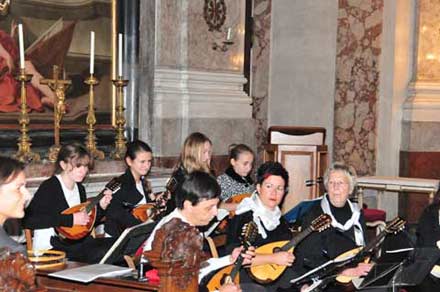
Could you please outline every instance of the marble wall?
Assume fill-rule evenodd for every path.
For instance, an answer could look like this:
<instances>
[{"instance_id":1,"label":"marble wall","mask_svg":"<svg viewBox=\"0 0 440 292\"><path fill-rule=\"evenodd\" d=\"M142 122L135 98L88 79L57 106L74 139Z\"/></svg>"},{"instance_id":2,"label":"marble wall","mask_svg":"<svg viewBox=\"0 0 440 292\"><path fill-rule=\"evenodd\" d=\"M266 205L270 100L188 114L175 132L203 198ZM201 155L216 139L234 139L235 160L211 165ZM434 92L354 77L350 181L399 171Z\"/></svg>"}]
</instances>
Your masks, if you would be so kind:
<instances>
[{"instance_id":1,"label":"marble wall","mask_svg":"<svg viewBox=\"0 0 440 292\"><path fill-rule=\"evenodd\" d=\"M224 25L219 30L209 31L208 26L204 18L204 1L190 1L160 0L157 5L159 14L158 21L157 39L158 43L157 52L157 66L169 68L190 68L194 70L209 71L229 71L242 72L243 68L244 26L244 22L245 10L244 1L226 0L226 17ZM231 28L231 38L234 43L228 47L226 52L212 49L214 42L221 46L226 38L228 28Z\"/></svg>"},{"instance_id":2,"label":"marble wall","mask_svg":"<svg viewBox=\"0 0 440 292\"><path fill-rule=\"evenodd\" d=\"M353 1L339 0L339 6L336 65L335 115L334 124L335 131L334 140L334 160L343 161L355 167L359 175L375 175L376 161L376 140L377 118L376 109L378 97L379 79L379 73L378 64L381 52L381 41L383 18L383 0L371 0Z\"/></svg>"},{"instance_id":3,"label":"marble wall","mask_svg":"<svg viewBox=\"0 0 440 292\"><path fill-rule=\"evenodd\" d=\"M421 81L425 81L440 80L440 33L438 24L440 19L440 6L438 1L426 0L420 0L418 3L418 28L417 63L416 80Z\"/></svg>"},{"instance_id":4,"label":"marble wall","mask_svg":"<svg viewBox=\"0 0 440 292\"><path fill-rule=\"evenodd\" d=\"M145 72L153 82L151 95L145 94L144 102L139 109L142 115L151 120L150 125L141 120L139 132L151 143L158 164L167 166L177 158L185 138L191 133L197 131L205 133L213 141L215 157L224 157L227 153L228 146L233 143L245 143L255 146L254 127L252 120L252 100L243 90L243 85L248 81L244 78L243 69L245 0L226 0L226 21L219 31L210 31L204 17L204 1L178 0L155 0L153 19L151 12L141 10L141 20L143 14L150 19L150 23L141 21L141 31L151 29L151 21L154 20L154 39L148 42L154 46L147 48L146 44L140 44L146 47L140 56L141 60L151 59L154 55L154 63L141 62ZM228 28L231 28L231 39L233 43L228 45L225 51L213 49L214 43L222 47L227 35ZM143 93L143 88L147 88L149 83L141 83L139 91ZM149 116L143 111L147 109L152 111Z\"/></svg>"}]
</instances>

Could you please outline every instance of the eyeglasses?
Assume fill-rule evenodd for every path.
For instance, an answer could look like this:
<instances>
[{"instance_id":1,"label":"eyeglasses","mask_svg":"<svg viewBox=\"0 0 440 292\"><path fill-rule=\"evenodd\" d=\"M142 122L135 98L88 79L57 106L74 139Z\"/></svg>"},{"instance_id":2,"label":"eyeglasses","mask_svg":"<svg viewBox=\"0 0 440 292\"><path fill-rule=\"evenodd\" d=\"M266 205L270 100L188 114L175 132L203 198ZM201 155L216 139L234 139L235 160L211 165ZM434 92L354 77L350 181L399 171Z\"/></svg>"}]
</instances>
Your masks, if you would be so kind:
<instances>
[{"instance_id":1,"label":"eyeglasses","mask_svg":"<svg viewBox=\"0 0 440 292\"><path fill-rule=\"evenodd\" d=\"M339 186L337 187L344 186L348 185L348 183L343 181L342 181L330 181L329 180L328 185L332 187Z\"/></svg>"},{"instance_id":2,"label":"eyeglasses","mask_svg":"<svg viewBox=\"0 0 440 292\"><path fill-rule=\"evenodd\" d=\"M265 187L265 188L270 190L274 189L276 192L283 193L285 192L285 188L284 186L269 184L271 183L263 183L263 187Z\"/></svg>"}]
</instances>

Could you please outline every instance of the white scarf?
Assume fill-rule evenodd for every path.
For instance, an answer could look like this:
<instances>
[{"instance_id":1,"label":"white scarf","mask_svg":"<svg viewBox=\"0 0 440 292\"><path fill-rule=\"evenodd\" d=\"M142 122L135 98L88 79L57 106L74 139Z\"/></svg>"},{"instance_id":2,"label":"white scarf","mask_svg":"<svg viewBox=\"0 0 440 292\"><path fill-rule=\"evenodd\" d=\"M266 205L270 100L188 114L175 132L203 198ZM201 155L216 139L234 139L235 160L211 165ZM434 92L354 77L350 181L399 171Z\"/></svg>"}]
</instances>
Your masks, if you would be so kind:
<instances>
[{"instance_id":1,"label":"white scarf","mask_svg":"<svg viewBox=\"0 0 440 292\"><path fill-rule=\"evenodd\" d=\"M343 225L336 220L331 211L330 205L326 194L321 201L321 207L324 213L329 214L332 220L331 225L335 228L345 231L350 230L354 225L354 232L356 244L359 246L364 246L365 244L362 227L359 221L360 215L360 211L358 205L347 200L348 205L349 204L352 214L351 218Z\"/></svg>"},{"instance_id":2,"label":"white scarf","mask_svg":"<svg viewBox=\"0 0 440 292\"><path fill-rule=\"evenodd\" d=\"M238 215L246 212L252 210L253 214L253 221L257 224L259 233L264 239L267 238L267 234L265 228L270 231L274 230L280 223L281 211L278 206L273 210L271 210L264 206L259 197L258 193L255 191L250 198L246 198L238 205L235 213Z\"/></svg>"}]
</instances>

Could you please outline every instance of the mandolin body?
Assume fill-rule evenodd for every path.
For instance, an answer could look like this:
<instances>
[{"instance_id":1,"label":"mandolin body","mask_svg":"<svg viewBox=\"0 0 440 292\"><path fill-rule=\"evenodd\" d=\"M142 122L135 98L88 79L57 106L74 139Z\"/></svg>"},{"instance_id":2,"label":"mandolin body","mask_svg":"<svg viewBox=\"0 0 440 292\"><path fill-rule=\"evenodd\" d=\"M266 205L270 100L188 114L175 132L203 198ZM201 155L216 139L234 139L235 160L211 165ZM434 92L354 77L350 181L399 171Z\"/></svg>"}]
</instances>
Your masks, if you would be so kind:
<instances>
[{"instance_id":1,"label":"mandolin body","mask_svg":"<svg viewBox=\"0 0 440 292\"><path fill-rule=\"evenodd\" d=\"M210 292L213 291L218 291L222 285L226 282L230 281L230 277L229 277L231 273L234 266L235 265L229 265L218 271L210 280L206 286ZM240 281L240 278L238 273L234 279L234 283L238 285Z\"/></svg>"},{"instance_id":2,"label":"mandolin body","mask_svg":"<svg viewBox=\"0 0 440 292\"><path fill-rule=\"evenodd\" d=\"M147 221L149 217L148 210L152 209L154 206L155 205L151 203L147 203L138 206L134 208L131 212L134 217L143 222L145 222Z\"/></svg>"},{"instance_id":3,"label":"mandolin body","mask_svg":"<svg viewBox=\"0 0 440 292\"><path fill-rule=\"evenodd\" d=\"M266 265L251 266L249 270L250 274L253 279L259 283L264 284L270 283L278 279L283 273L288 266L283 266L275 264L264 264ZM284 246L290 242L287 240L285 241L278 241L266 244L257 248L255 252L258 254L272 254L280 250ZM287 250L288 252L293 252L294 248L293 247Z\"/></svg>"},{"instance_id":4,"label":"mandolin body","mask_svg":"<svg viewBox=\"0 0 440 292\"><path fill-rule=\"evenodd\" d=\"M335 260L336 262L341 261L352 258L353 257L357 255L362 249L362 247L359 247L345 252L335 258ZM342 284L347 284L351 282L354 279L360 277L352 276L339 275L336 279L336 281Z\"/></svg>"},{"instance_id":5,"label":"mandolin body","mask_svg":"<svg viewBox=\"0 0 440 292\"><path fill-rule=\"evenodd\" d=\"M76 240L81 239L88 235L91 231L95 223L97 210L95 205L89 213L89 221L87 225L74 225L71 227L60 226L56 227L56 229L61 238L66 238L72 240ZM81 211L85 209L90 203L89 199L88 201L67 209L62 212L61 214L67 215L76 213Z\"/></svg>"},{"instance_id":6,"label":"mandolin body","mask_svg":"<svg viewBox=\"0 0 440 292\"><path fill-rule=\"evenodd\" d=\"M251 193L241 193L243 194L238 194L231 197L224 202L228 203L240 203L242 200L251 196Z\"/></svg>"}]
</instances>

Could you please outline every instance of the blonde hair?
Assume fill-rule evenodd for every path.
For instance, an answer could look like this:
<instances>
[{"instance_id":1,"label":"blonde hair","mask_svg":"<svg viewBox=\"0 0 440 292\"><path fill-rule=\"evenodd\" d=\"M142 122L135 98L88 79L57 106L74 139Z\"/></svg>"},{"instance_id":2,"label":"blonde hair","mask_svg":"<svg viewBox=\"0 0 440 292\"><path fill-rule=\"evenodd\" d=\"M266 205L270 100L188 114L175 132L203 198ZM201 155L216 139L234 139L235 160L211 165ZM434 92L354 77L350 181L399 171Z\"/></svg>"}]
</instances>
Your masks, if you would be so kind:
<instances>
[{"instance_id":1,"label":"blonde hair","mask_svg":"<svg viewBox=\"0 0 440 292\"><path fill-rule=\"evenodd\" d=\"M185 169L189 173L196 171L202 171L210 174L211 169L210 162L206 163L207 162L200 161L203 153L204 145L207 141L212 147L212 142L208 137L203 134L199 132L194 132L188 136L185 140L182 151L180 157L180 163Z\"/></svg>"}]
</instances>

